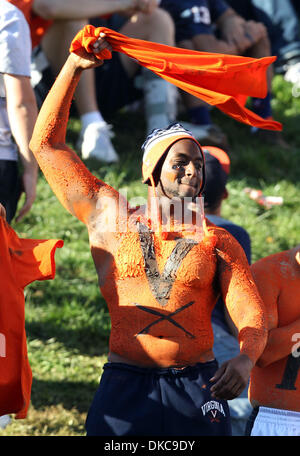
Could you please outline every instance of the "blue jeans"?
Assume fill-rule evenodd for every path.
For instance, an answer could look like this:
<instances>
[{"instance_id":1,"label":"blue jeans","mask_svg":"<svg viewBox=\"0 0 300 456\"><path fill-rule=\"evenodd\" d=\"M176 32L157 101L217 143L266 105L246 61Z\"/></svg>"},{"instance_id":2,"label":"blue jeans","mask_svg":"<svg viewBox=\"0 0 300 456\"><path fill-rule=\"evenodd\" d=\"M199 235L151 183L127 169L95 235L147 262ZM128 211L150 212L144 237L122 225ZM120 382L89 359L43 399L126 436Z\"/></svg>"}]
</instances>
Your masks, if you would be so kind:
<instances>
[{"instance_id":1,"label":"blue jeans","mask_svg":"<svg viewBox=\"0 0 300 456\"><path fill-rule=\"evenodd\" d=\"M234 337L217 324L212 323L214 335L214 344L213 348L214 354L220 366L226 361L239 355L240 353L239 344L236 338ZM228 401L231 418L232 434L234 436L239 436L244 435L247 422L252 411L252 407L248 399L248 386L240 395L239 397Z\"/></svg>"}]
</instances>

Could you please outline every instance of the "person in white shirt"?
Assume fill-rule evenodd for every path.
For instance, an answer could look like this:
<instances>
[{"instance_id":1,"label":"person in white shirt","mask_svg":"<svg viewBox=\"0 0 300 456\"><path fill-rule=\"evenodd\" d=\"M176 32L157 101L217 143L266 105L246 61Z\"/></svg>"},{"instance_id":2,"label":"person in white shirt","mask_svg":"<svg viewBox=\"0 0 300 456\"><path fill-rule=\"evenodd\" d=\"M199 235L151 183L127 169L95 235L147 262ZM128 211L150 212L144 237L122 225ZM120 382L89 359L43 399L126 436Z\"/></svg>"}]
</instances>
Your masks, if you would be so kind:
<instances>
[{"instance_id":1,"label":"person in white shirt","mask_svg":"<svg viewBox=\"0 0 300 456\"><path fill-rule=\"evenodd\" d=\"M0 0L0 200L6 211L7 220L10 224L14 217L18 223L31 208L36 196L36 188L38 172L38 168L35 158L30 150L29 145L37 115L37 106L35 96L30 81L31 41L29 27L22 12L14 6L4 0ZM20 195L24 190L25 200L17 214L17 208ZM19 158L21 159L22 170L19 174Z\"/></svg>"}]
</instances>

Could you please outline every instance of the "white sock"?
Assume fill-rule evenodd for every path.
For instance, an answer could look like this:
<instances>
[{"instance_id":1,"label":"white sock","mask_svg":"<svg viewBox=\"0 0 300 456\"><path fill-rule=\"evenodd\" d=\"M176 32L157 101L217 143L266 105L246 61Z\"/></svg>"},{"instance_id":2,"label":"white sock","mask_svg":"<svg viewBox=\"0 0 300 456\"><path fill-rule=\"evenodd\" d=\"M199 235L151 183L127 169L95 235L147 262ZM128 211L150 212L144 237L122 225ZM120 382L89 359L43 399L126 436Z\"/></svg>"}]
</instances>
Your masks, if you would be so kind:
<instances>
[{"instance_id":1,"label":"white sock","mask_svg":"<svg viewBox=\"0 0 300 456\"><path fill-rule=\"evenodd\" d=\"M164 128L168 126L170 122L169 121L167 105L168 99L168 92L167 87L168 83L154 73L147 69L143 69L143 83L145 108L145 112L147 127L147 132L149 133L155 128Z\"/></svg>"},{"instance_id":2,"label":"white sock","mask_svg":"<svg viewBox=\"0 0 300 456\"><path fill-rule=\"evenodd\" d=\"M172 123L176 121L178 112L178 107L179 95L178 88L174 85L168 82L167 83L167 114L169 119L169 123Z\"/></svg>"},{"instance_id":3,"label":"white sock","mask_svg":"<svg viewBox=\"0 0 300 456\"><path fill-rule=\"evenodd\" d=\"M94 111L83 114L80 118L81 122L81 127L83 132L86 128L86 127L92 123L106 123L101 114L99 111Z\"/></svg>"}]
</instances>

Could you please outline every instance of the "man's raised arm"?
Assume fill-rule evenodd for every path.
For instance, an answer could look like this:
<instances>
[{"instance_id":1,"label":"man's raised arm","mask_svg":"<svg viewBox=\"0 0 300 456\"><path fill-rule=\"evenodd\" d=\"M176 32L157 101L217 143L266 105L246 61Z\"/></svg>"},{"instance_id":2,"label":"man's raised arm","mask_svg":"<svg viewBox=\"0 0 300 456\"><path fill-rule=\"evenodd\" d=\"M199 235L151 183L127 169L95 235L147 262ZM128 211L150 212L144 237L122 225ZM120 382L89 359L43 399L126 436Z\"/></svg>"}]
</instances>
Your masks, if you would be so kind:
<instances>
[{"instance_id":1,"label":"man's raised arm","mask_svg":"<svg viewBox=\"0 0 300 456\"><path fill-rule=\"evenodd\" d=\"M33 152L39 165L52 189L64 207L72 214L85 223L87 223L90 215L95 210L98 199L101 193L101 189L105 187L106 196L111 192L107 191L109 187L92 175L73 150L66 145L66 133L70 107L74 92L80 78L82 71L101 65L103 61L95 57L94 53L87 53L83 48L79 54L71 53L51 89L39 113L30 144L30 148ZM111 49L105 38L99 38L94 46L95 54L105 49ZM111 188L112 196L116 193Z\"/></svg>"}]
</instances>

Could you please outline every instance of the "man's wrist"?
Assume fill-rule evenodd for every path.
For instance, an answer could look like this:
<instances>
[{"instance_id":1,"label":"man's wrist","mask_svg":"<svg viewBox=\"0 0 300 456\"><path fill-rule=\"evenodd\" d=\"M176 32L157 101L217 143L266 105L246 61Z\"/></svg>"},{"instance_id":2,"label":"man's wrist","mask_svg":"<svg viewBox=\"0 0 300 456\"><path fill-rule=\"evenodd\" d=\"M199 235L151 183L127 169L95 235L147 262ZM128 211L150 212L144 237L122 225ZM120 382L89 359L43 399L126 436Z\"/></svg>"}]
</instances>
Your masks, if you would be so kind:
<instances>
[{"instance_id":1,"label":"man's wrist","mask_svg":"<svg viewBox=\"0 0 300 456\"><path fill-rule=\"evenodd\" d=\"M255 364L252 358L247 354L243 352L241 352L239 356L245 360L245 362L247 362L249 364L250 370L254 367Z\"/></svg>"},{"instance_id":2,"label":"man's wrist","mask_svg":"<svg viewBox=\"0 0 300 456\"><path fill-rule=\"evenodd\" d=\"M69 55L65 65L65 69L75 76L80 76L81 72L82 74L83 69L82 67L78 65L79 57L73 52L72 51Z\"/></svg>"}]
</instances>

